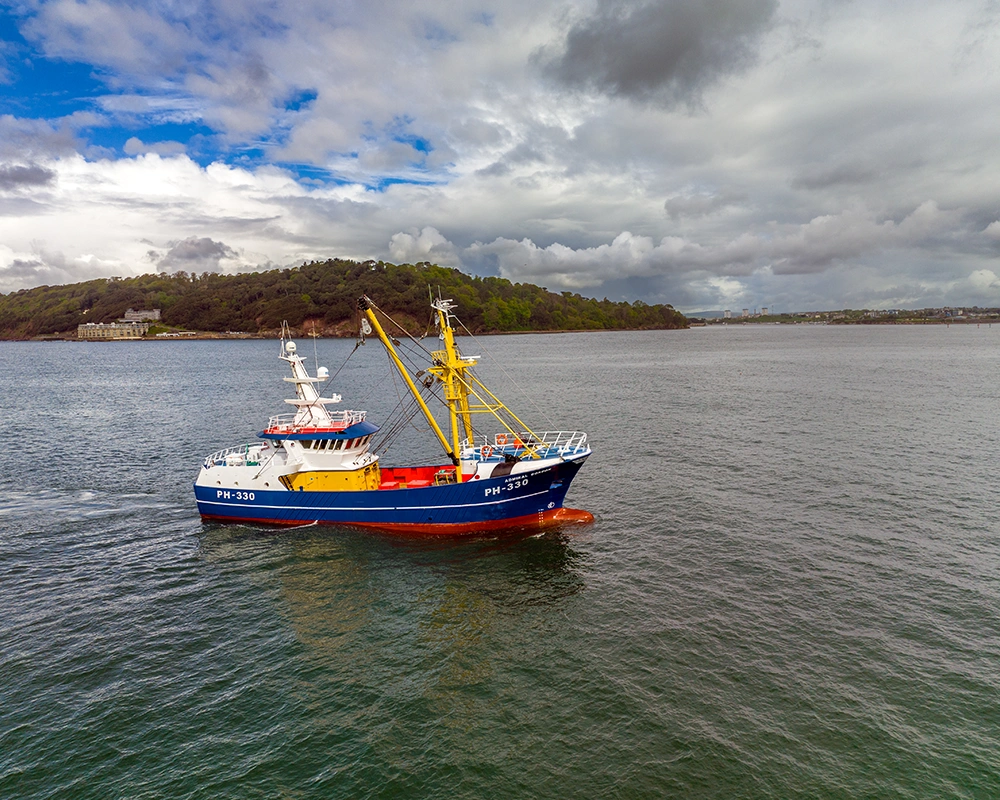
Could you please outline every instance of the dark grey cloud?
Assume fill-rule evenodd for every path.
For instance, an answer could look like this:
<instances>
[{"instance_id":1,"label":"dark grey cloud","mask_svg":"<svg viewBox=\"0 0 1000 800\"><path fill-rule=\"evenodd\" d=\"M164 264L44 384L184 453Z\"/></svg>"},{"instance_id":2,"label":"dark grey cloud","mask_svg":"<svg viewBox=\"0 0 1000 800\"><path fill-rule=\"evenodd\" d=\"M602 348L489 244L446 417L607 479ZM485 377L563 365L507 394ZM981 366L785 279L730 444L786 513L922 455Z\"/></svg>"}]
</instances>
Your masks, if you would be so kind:
<instances>
[{"instance_id":1,"label":"dark grey cloud","mask_svg":"<svg viewBox=\"0 0 1000 800\"><path fill-rule=\"evenodd\" d=\"M871 183L879 178L879 171L871 167L858 164L842 164L831 167L813 165L804 167L791 183L792 189L800 189L813 190L845 186L861 185Z\"/></svg>"},{"instance_id":2,"label":"dark grey cloud","mask_svg":"<svg viewBox=\"0 0 1000 800\"><path fill-rule=\"evenodd\" d=\"M642 4L621 0L606 0L599 4L596 13L573 26L567 34L563 52L543 65L546 74L569 87L596 90L609 95L645 101L657 101L670 105L678 103L697 104L704 89L724 76L741 71L755 62L759 40L773 25L777 4L776 0L657 0ZM541 53L538 58L544 61L547 54Z\"/></svg>"},{"instance_id":3,"label":"dark grey cloud","mask_svg":"<svg viewBox=\"0 0 1000 800\"><path fill-rule=\"evenodd\" d=\"M15 290L29 286L57 285L88 280L92 278L105 277L116 272L115 266L98 258L80 259L69 258L61 251L41 248L36 252L19 257L15 257L5 264L0 259L0 292Z\"/></svg>"},{"instance_id":4,"label":"dark grey cloud","mask_svg":"<svg viewBox=\"0 0 1000 800\"><path fill-rule=\"evenodd\" d=\"M31 165L6 165L0 166L0 191L6 191L48 185L54 182L56 175L55 171L33 164Z\"/></svg>"},{"instance_id":5,"label":"dark grey cloud","mask_svg":"<svg viewBox=\"0 0 1000 800\"><path fill-rule=\"evenodd\" d=\"M48 271L47 265L39 259L14 259L11 263L0 271L0 280L4 283L17 279L22 279L29 278L34 280Z\"/></svg>"},{"instance_id":6,"label":"dark grey cloud","mask_svg":"<svg viewBox=\"0 0 1000 800\"><path fill-rule=\"evenodd\" d=\"M0 158L16 161L31 161L48 157L70 155L76 152L77 144L72 117L52 121L35 119L23 119L8 115L0 115Z\"/></svg>"},{"instance_id":7,"label":"dark grey cloud","mask_svg":"<svg viewBox=\"0 0 1000 800\"><path fill-rule=\"evenodd\" d=\"M206 237L191 237L172 245L168 252L156 261L160 270L211 271L219 269L220 262L225 259L235 259L239 257L235 250L222 242L218 242Z\"/></svg>"}]
</instances>

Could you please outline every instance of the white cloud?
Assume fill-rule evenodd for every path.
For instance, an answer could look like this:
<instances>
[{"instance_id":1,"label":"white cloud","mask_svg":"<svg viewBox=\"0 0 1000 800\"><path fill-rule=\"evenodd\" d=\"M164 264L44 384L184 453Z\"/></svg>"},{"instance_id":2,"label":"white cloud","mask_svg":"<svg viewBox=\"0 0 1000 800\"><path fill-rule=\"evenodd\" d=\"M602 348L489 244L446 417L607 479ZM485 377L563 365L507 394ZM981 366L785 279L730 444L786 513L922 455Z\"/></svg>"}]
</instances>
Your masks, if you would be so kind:
<instances>
[{"instance_id":1,"label":"white cloud","mask_svg":"<svg viewBox=\"0 0 1000 800\"><path fill-rule=\"evenodd\" d=\"M993 270L985 269L973 271L969 276L969 281L976 290L986 295L995 296L1000 292L1000 279Z\"/></svg>"},{"instance_id":2,"label":"white cloud","mask_svg":"<svg viewBox=\"0 0 1000 800\"><path fill-rule=\"evenodd\" d=\"M468 248L469 256L476 257L487 255L496 257L501 275L515 282L533 282L560 289L582 289L600 285L608 275L628 276L649 275L657 263L657 254L672 254L683 246L678 240L664 240L658 248L649 237L635 236L626 231L617 236L611 243L587 248L574 249L558 243L541 248L529 239L518 241L499 238L488 244L475 243Z\"/></svg>"},{"instance_id":3,"label":"white cloud","mask_svg":"<svg viewBox=\"0 0 1000 800\"><path fill-rule=\"evenodd\" d=\"M123 150L128 155L134 155L152 153L163 156L169 156L184 153L186 149L185 145L179 142L173 141L164 141L152 143L145 143L137 137L130 137L125 143Z\"/></svg>"},{"instance_id":4,"label":"white cloud","mask_svg":"<svg viewBox=\"0 0 1000 800\"><path fill-rule=\"evenodd\" d=\"M426 227L419 231L403 232L396 233L390 238L389 249L390 258L399 263L416 263L428 261L445 266L459 266L459 260L456 247L449 242L433 227Z\"/></svg>"},{"instance_id":5,"label":"white cloud","mask_svg":"<svg viewBox=\"0 0 1000 800\"><path fill-rule=\"evenodd\" d=\"M567 4L512 0L484 15L460 2L329 4L320 0L127 4L104 0L27 1L21 26L29 40L54 59L92 65L107 87L87 110L54 119L0 116L0 229L7 287L91 276L98 267L129 274L150 268L183 242L199 242L200 264L229 271L330 256L434 261L561 289L671 302L695 310L725 302L749 305L811 303L833 307L882 299L920 304L992 291L1000 233L992 176L1000 172L1000 75L993 63L995 13L974 0L935 1L908 8L883 0L861 5L813 0L646 3L626 6L572 0ZM207 125L209 146L231 146L206 168L185 155L205 154L166 125ZM127 123L123 156L87 139L98 127ZM650 59L635 58L676 27L693 33ZM267 160L317 167L300 178Z\"/></svg>"},{"instance_id":6,"label":"white cloud","mask_svg":"<svg viewBox=\"0 0 1000 800\"><path fill-rule=\"evenodd\" d=\"M699 191L676 194L668 198L664 204L664 208L670 218L677 219L684 217L698 217L716 213L742 204L748 199L746 194L726 191L717 192Z\"/></svg>"}]
</instances>

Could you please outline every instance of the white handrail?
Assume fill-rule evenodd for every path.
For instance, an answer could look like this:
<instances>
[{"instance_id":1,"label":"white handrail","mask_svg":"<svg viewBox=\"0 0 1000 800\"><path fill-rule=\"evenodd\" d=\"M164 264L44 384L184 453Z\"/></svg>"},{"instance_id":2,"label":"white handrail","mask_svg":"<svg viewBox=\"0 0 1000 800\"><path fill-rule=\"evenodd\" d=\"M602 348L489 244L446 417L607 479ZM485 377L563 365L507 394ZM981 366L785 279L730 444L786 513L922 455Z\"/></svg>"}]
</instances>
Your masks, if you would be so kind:
<instances>
[{"instance_id":1,"label":"white handrail","mask_svg":"<svg viewBox=\"0 0 1000 800\"><path fill-rule=\"evenodd\" d=\"M204 458L204 467L209 468L216 466L241 466L245 464L253 464L265 457L265 451L270 451L270 446L262 443L250 443L222 449Z\"/></svg>"},{"instance_id":2,"label":"white handrail","mask_svg":"<svg viewBox=\"0 0 1000 800\"><path fill-rule=\"evenodd\" d=\"M344 411L328 412L329 423L302 417L295 413L270 416L267 428L288 431L295 428L349 427L365 420L367 412L363 411L344 410Z\"/></svg>"},{"instance_id":3,"label":"white handrail","mask_svg":"<svg viewBox=\"0 0 1000 800\"><path fill-rule=\"evenodd\" d=\"M507 455L519 456L528 452L536 457L543 458L575 455L587 451L587 433L578 431L547 431L533 436L526 431L516 435L501 432L492 437L478 436L463 441L460 448L464 458L485 461L501 460Z\"/></svg>"}]
</instances>

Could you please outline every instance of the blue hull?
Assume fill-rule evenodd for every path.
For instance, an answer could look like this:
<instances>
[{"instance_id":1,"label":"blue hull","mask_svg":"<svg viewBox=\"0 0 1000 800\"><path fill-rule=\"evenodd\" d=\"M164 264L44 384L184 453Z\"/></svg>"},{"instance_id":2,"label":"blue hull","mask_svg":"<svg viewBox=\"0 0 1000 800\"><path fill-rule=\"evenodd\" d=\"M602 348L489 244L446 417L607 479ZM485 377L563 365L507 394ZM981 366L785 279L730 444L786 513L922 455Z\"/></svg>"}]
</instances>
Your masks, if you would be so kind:
<instances>
[{"instance_id":1,"label":"blue hull","mask_svg":"<svg viewBox=\"0 0 1000 800\"><path fill-rule=\"evenodd\" d=\"M234 522L253 522L280 525L315 523L367 527L415 533L463 533L524 526L539 527L583 519L570 519L562 507L566 492L585 458L561 463L538 471L462 483L418 488L341 492L241 491L194 485L199 512L204 519Z\"/></svg>"}]
</instances>

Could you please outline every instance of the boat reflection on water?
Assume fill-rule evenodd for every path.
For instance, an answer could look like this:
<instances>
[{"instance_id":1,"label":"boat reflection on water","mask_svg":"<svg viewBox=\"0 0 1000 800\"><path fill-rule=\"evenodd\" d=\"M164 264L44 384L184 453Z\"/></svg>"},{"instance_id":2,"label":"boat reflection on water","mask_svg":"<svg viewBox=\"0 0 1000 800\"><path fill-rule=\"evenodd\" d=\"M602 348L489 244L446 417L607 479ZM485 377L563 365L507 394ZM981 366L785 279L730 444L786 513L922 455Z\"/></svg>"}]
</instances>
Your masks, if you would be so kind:
<instances>
[{"instance_id":1,"label":"boat reflection on water","mask_svg":"<svg viewBox=\"0 0 1000 800\"><path fill-rule=\"evenodd\" d=\"M582 557L573 547L571 535L561 531L530 535L519 533L473 539L409 539L344 529L341 535L331 537L328 529L312 526L277 531L269 527L206 525L201 538L200 554L209 561L237 569L258 590L272 586L276 591L273 613L286 617L297 640L306 647L309 657L359 674L380 672L416 659L457 659L445 672L455 671L450 680L462 680L488 670L491 653L502 645L490 641L537 608L551 609L584 589Z\"/></svg>"},{"instance_id":2,"label":"boat reflection on water","mask_svg":"<svg viewBox=\"0 0 1000 800\"><path fill-rule=\"evenodd\" d=\"M246 601L263 631L250 631L247 638L258 640L247 657L257 659L256 672L269 676L260 690L303 726L283 729L279 735L294 742L294 757L303 774L325 774L362 792L359 776L348 777L359 763L373 765L387 796L406 795L406 777L436 770L453 758L488 769L511 758L486 731L503 731L513 724L545 730L546 710L525 699L554 690L552 664L560 663L579 674L587 672L577 653L564 651L559 630L581 615L574 608L585 585L586 568L569 535L553 532L542 535L426 543L347 530L334 537L318 526L281 532L209 524L201 537L202 556L223 565L230 578L245 583Z\"/></svg>"}]
</instances>

